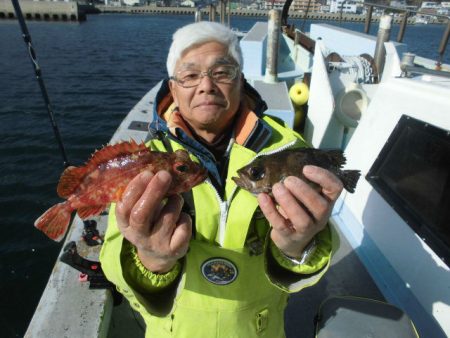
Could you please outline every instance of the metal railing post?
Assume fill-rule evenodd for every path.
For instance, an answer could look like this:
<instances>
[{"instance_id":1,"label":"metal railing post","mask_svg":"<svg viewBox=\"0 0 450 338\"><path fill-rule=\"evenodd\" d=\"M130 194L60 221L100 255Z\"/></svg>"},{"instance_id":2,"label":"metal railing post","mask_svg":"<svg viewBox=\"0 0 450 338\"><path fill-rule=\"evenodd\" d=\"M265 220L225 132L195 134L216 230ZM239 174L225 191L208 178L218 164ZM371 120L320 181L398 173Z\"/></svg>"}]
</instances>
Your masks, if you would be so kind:
<instances>
[{"instance_id":1,"label":"metal railing post","mask_svg":"<svg viewBox=\"0 0 450 338\"><path fill-rule=\"evenodd\" d=\"M375 63L379 79L380 79L383 71L386 51L384 45L385 42L389 41L392 21L392 16L388 15L383 15L380 19L379 28L377 36L377 40L374 55Z\"/></svg>"},{"instance_id":2,"label":"metal railing post","mask_svg":"<svg viewBox=\"0 0 450 338\"><path fill-rule=\"evenodd\" d=\"M195 14L195 22L199 22L202 21L202 13L200 8L197 8Z\"/></svg>"},{"instance_id":3,"label":"metal railing post","mask_svg":"<svg viewBox=\"0 0 450 338\"><path fill-rule=\"evenodd\" d=\"M365 25L364 32L367 34L369 34L371 22L372 18L373 6L368 6L368 7L365 20Z\"/></svg>"},{"instance_id":4,"label":"metal railing post","mask_svg":"<svg viewBox=\"0 0 450 338\"><path fill-rule=\"evenodd\" d=\"M267 46L266 65L266 69L265 73L264 82L273 83L277 82L278 64L278 51L280 30L281 16L280 10L272 9L269 11L268 30Z\"/></svg>"}]
</instances>

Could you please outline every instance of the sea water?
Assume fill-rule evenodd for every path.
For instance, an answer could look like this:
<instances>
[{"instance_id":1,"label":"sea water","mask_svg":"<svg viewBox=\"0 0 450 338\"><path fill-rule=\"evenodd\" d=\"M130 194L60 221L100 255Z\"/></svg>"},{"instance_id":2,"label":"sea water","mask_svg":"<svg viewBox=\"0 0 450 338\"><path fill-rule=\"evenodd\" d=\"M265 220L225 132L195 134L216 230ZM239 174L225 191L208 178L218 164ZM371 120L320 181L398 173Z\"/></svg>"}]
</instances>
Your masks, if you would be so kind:
<instances>
[{"instance_id":1,"label":"sea water","mask_svg":"<svg viewBox=\"0 0 450 338\"><path fill-rule=\"evenodd\" d=\"M70 163L77 166L85 162L95 149L107 143L118 125L128 112L149 89L166 76L165 61L173 32L178 28L194 20L191 16L113 15L90 15L84 23L42 22L32 22L27 23L56 119ZM60 201L56 194L56 185L63 168L63 162L49 120L42 96L17 22L13 20L1 20L0 28L0 268L0 337L21 337L25 332L62 245L49 240L33 226L35 219L50 206ZM409 46L408 51L437 60L439 43L445 27L434 25L408 26L404 40ZM265 18L242 18L236 17L231 20L231 26L245 32L256 22ZM342 23L342 27L349 28L362 32L365 25L358 23ZM399 27L395 25L390 36L395 39ZM296 27L301 27L302 20L292 20ZM372 25L371 33L376 35L376 25ZM310 22L306 22L305 28L308 32ZM444 61L449 64L448 54Z\"/></svg>"}]
</instances>

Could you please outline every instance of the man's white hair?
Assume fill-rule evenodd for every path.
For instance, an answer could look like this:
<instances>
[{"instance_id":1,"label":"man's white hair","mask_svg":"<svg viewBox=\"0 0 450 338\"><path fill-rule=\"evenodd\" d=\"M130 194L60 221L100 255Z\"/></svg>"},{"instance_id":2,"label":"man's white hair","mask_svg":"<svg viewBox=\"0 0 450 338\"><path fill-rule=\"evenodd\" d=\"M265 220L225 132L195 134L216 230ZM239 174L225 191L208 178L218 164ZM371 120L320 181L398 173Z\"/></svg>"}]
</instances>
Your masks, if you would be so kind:
<instances>
[{"instance_id":1,"label":"man's white hair","mask_svg":"<svg viewBox=\"0 0 450 338\"><path fill-rule=\"evenodd\" d=\"M173 76L176 63L182 56L184 52L193 47L201 45L205 43L214 41L228 47L228 55L233 58L242 70L243 63L242 54L237 35L232 32L229 28L219 23L204 21L203 21L187 25L179 29L174 33L171 46L167 58L167 70L169 76Z\"/></svg>"}]
</instances>

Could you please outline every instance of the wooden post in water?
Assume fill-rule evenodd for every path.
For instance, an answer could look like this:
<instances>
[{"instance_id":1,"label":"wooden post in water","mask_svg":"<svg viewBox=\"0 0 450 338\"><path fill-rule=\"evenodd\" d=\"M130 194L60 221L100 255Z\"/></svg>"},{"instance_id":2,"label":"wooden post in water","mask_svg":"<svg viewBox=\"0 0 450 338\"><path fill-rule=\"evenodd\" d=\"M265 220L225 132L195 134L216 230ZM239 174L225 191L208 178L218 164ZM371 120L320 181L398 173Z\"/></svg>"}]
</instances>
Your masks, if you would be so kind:
<instances>
[{"instance_id":1,"label":"wooden post in water","mask_svg":"<svg viewBox=\"0 0 450 338\"><path fill-rule=\"evenodd\" d=\"M372 18L373 6L368 6L368 9L366 14L365 23L364 33L369 34L371 22Z\"/></svg>"},{"instance_id":2,"label":"wooden post in water","mask_svg":"<svg viewBox=\"0 0 450 338\"><path fill-rule=\"evenodd\" d=\"M225 24L225 0L220 0L220 11L219 9L220 17L220 22L221 24Z\"/></svg>"},{"instance_id":3,"label":"wooden post in water","mask_svg":"<svg viewBox=\"0 0 450 338\"><path fill-rule=\"evenodd\" d=\"M402 42L404 34L406 29L407 23L407 19L409 16L409 11L405 11L402 17L402 20L400 24L400 28L397 37L397 42Z\"/></svg>"},{"instance_id":4,"label":"wooden post in water","mask_svg":"<svg viewBox=\"0 0 450 338\"><path fill-rule=\"evenodd\" d=\"M266 68L264 82L271 83L277 82L277 77L278 69L277 71L278 59L279 35L280 31L281 15L280 11L272 8L269 12L268 29L267 49L266 62Z\"/></svg>"},{"instance_id":5,"label":"wooden post in water","mask_svg":"<svg viewBox=\"0 0 450 338\"><path fill-rule=\"evenodd\" d=\"M210 4L209 7L209 21L215 22L213 21L215 21L215 17L216 11L215 6L212 4Z\"/></svg>"},{"instance_id":6,"label":"wooden post in water","mask_svg":"<svg viewBox=\"0 0 450 338\"><path fill-rule=\"evenodd\" d=\"M448 20L448 23L440 44L439 49L439 60L436 66L437 69L440 70L443 57L445 51L447 46L450 34L450 20Z\"/></svg>"},{"instance_id":7,"label":"wooden post in water","mask_svg":"<svg viewBox=\"0 0 450 338\"><path fill-rule=\"evenodd\" d=\"M231 27L231 22L230 24L231 18L230 20L231 12L231 4L230 0L227 0L227 11L228 9L227 24L230 29Z\"/></svg>"}]
</instances>

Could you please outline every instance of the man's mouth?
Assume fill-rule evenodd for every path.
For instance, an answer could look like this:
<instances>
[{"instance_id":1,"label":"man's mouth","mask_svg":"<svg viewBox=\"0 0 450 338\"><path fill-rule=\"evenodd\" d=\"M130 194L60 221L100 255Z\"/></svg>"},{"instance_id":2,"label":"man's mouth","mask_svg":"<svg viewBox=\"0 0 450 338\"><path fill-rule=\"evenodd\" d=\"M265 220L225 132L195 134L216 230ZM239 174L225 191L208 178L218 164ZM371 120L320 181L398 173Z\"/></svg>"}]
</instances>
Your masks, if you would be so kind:
<instances>
[{"instance_id":1,"label":"man's mouth","mask_svg":"<svg viewBox=\"0 0 450 338\"><path fill-rule=\"evenodd\" d=\"M224 107L225 106L222 102L210 101L205 101L200 103L196 106L199 107L216 106Z\"/></svg>"}]
</instances>

